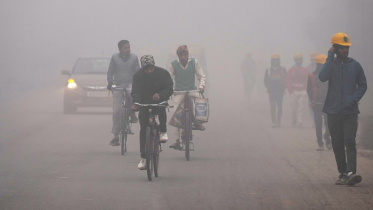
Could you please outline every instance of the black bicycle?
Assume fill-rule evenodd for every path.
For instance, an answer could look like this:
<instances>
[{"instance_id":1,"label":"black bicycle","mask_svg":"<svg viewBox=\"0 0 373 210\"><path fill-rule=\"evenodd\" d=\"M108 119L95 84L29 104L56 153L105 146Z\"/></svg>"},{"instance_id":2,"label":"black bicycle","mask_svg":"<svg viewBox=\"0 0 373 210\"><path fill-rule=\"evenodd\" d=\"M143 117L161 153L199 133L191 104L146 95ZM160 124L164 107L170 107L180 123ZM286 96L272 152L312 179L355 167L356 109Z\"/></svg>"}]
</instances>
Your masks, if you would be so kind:
<instances>
[{"instance_id":1,"label":"black bicycle","mask_svg":"<svg viewBox=\"0 0 373 210\"><path fill-rule=\"evenodd\" d=\"M146 129L146 142L145 146L146 158L146 164L147 176L149 181L152 181L153 175L153 171L155 177L158 177L159 167L160 162L159 159L159 155L162 150L160 141L159 128L158 124L155 119L157 115L153 112L152 108L157 106L162 107L166 107L168 106L166 101L158 104L145 104L133 103L135 104L142 107L147 107L149 112L149 124Z\"/></svg>"},{"instance_id":2,"label":"black bicycle","mask_svg":"<svg viewBox=\"0 0 373 210\"><path fill-rule=\"evenodd\" d=\"M199 90L192 90L188 91L174 91L174 93L178 93L185 94L184 99L184 107L181 118L181 123L182 125L180 135L181 142L180 143L179 151L185 151L185 157L188 162L190 159L190 151L194 151L194 146L193 141L192 143L193 137L192 130L199 130L195 128L193 128L193 123L192 125L193 119L193 102L190 96L189 97L189 93L196 92L200 93L199 92Z\"/></svg>"},{"instance_id":3,"label":"black bicycle","mask_svg":"<svg viewBox=\"0 0 373 210\"><path fill-rule=\"evenodd\" d=\"M123 91L123 99L121 108L120 113L120 131L119 138L121 142L120 145L121 151L121 155L123 155L127 152L127 148L126 144L127 140L127 135L129 134L133 134L131 130L131 124L129 120L129 117L130 107L127 107L125 103L126 98L127 94L125 88L126 87L118 87L115 85L112 86L112 91Z\"/></svg>"}]
</instances>

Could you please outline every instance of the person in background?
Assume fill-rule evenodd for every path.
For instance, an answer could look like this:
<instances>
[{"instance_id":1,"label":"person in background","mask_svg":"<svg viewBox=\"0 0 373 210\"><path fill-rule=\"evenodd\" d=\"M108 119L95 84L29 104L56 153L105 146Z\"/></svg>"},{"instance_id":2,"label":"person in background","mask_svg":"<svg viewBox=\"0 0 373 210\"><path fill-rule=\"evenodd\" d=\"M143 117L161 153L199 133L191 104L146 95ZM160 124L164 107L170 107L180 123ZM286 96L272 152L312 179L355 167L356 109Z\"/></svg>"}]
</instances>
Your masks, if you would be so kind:
<instances>
[{"instance_id":1,"label":"person in background","mask_svg":"<svg viewBox=\"0 0 373 210\"><path fill-rule=\"evenodd\" d=\"M267 90L269 97L271 117L273 127L281 127L282 108L283 98L285 90L286 74L286 69L280 65L280 56L277 54L273 54L271 57L271 66L265 71L264 80L264 84Z\"/></svg>"},{"instance_id":2,"label":"person in background","mask_svg":"<svg viewBox=\"0 0 373 210\"><path fill-rule=\"evenodd\" d=\"M309 55L310 59L310 63L308 67L309 74L310 73L311 73L315 71L317 67L317 64L315 62L315 58L318 54L318 53L313 51L312 53L311 51Z\"/></svg>"},{"instance_id":3,"label":"person in background","mask_svg":"<svg viewBox=\"0 0 373 210\"><path fill-rule=\"evenodd\" d=\"M251 96L254 86L256 78L256 66L255 62L252 57L252 54L247 52L246 57L241 64L241 72L244 84L244 94L246 98L250 101L251 100Z\"/></svg>"},{"instance_id":4,"label":"person in background","mask_svg":"<svg viewBox=\"0 0 373 210\"><path fill-rule=\"evenodd\" d=\"M111 59L108 70L107 75L108 86L107 87L108 90L112 90L113 83L117 88L123 88L126 93L125 105L129 108L132 106L131 90L132 86L132 82L133 76L136 71L140 69L137 55L131 53L130 43L126 40L121 40L118 44L119 53L114 54ZM114 138L110 141L110 145L115 146L119 146L120 120L120 109L122 105L123 97L124 96L123 91L113 90L113 108L112 123L113 121L112 133L114 134ZM138 119L133 111L130 111L130 123L137 123Z\"/></svg>"},{"instance_id":5,"label":"person in background","mask_svg":"<svg viewBox=\"0 0 373 210\"><path fill-rule=\"evenodd\" d=\"M306 93L308 74L308 69L302 66L303 60L303 55L297 52L294 56L295 65L288 70L286 78L286 85L288 92L291 96L292 116L292 126L294 127L303 128L303 115L305 111L307 100L307 91Z\"/></svg>"},{"instance_id":6,"label":"person in background","mask_svg":"<svg viewBox=\"0 0 373 210\"><path fill-rule=\"evenodd\" d=\"M364 95L367 89L367 82L362 65L352 58L348 57L351 44L349 36L344 33L336 33L331 40L332 46L329 50L327 59L319 75L319 79L323 82L328 81L328 90L323 109L323 112L327 113L328 123L332 141L332 145L338 169L340 174L335 184L338 185L354 185L362 181L362 177L357 174L357 159L356 136L358 125L358 116L359 112L358 104Z\"/></svg>"},{"instance_id":7,"label":"person in background","mask_svg":"<svg viewBox=\"0 0 373 210\"><path fill-rule=\"evenodd\" d=\"M323 136L325 141L325 145L329 150L332 149L329 130L327 123L327 115L322 112L323 107L328 89L328 84L321 82L318 76L324 63L325 63L327 56L322 54L318 54L320 55L315 56L315 63L317 64L317 68L308 76L307 91L310 103L310 106L313 110L315 127L316 129L316 134L318 146L317 151L324 151L324 144L322 140ZM322 132L323 122L325 126L325 132L322 136Z\"/></svg>"}]
</instances>

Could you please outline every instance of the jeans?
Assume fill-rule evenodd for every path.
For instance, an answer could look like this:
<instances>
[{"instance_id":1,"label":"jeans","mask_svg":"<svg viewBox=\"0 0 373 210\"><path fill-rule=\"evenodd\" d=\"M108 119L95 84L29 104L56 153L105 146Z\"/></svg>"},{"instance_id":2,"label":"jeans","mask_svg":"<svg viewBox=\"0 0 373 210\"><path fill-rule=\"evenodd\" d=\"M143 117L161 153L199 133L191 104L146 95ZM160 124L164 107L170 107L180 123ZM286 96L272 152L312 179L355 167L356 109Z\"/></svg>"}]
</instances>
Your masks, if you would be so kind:
<instances>
[{"instance_id":1,"label":"jeans","mask_svg":"<svg viewBox=\"0 0 373 210\"><path fill-rule=\"evenodd\" d=\"M314 121L316 130L316 134L318 146L323 146L324 144L322 140L322 131L323 123L325 126L325 131L324 136L325 142L327 145L331 143L329 129L327 121L327 114L326 114L322 112L323 106L323 104L317 104L312 107L314 116Z\"/></svg>"},{"instance_id":2,"label":"jeans","mask_svg":"<svg viewBox=\"0 0 373 210\"><path fill-rule=\"evenodd\" d=\"M282 110L283 97L283 93L279 93L275 94L269 94L270 108L272 123L275 124L279 125L281 124ZM277 107L277 111L276 109Z\"/></svg>"},{"instance_id":3,"label":"jeans","mask_svg":"<svg viewBox=\"0 0 373 210\"><path fill-rule=\"evenodd\" d=\"M113 114L112 119L113 123L112 132L115 136L119 135L120 131L120 113L122 105L122 103L124 95L123 91L117 90L113 90ZM125 106L130 109L132 105L132 99L131 94L132 84L125 84L123 85L117 85L118 88L124 88L126 93ZM129 114L131 118L136 118L136 116L134 112L130 110Z\"/></svg>"},{"instance_id":4,"label":"jeans","mask_svg":"<svg viewBox=\"0 0 373 210\"><path fill-rule=\"evenodd\" d=\"M339 173L344 173L351 172L356 173L357 161L356 139L356 135L358 126L358 115L356 114L343 115L337 114L328 114L328 124L331 136L333 149L335 156ZM347 157L347 163L346 160L346 155Z\"/></svg>"},{"instance_id":5,"label":"jeans","mask_svg":"<svg viewBox=\"0 0 373 210\"><path fill-rule=\"evenodd\" d=\"M141 158L146 158L145 144L146 142L146 129L149 125L149 109L145 107L140 107L139 113L140 131L140 150ZM159 123L159 132L167 132L167 128L166 123L167 120L166 109L165 107L153 107L152 109L152 113L158 115Z\"/></svg>"}]
</instances>

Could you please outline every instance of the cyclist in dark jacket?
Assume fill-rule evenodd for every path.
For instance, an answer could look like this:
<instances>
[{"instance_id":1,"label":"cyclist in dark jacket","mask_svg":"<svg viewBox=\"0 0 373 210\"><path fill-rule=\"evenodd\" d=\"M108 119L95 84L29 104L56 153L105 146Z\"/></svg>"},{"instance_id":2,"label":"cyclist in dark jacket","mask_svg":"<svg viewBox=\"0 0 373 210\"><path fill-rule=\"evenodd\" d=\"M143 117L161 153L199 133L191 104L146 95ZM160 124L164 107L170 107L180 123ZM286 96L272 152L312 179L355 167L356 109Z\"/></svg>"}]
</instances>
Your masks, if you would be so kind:
<instances>
[{"instance_id":1,"label":"cyclist in dark jacket","mask_svg":"<svg viewBox=\"0 0 373 210\"><path fill-rule=\"evenodd\" d=\"M326 60L327 56L322 54L318 54L320 55L315 56L316 70L309 74L308 79L307 88L307 92L312 110L313 110L314 120L316 130L316 134L318 146L318 151L324 151L324 144L322 140L322 127L324 121L325 127L325 131L324 136L325 142L327 149L332 149L329 130L327 123L327 115L322 112L323 107L328 89L327 83L321 82L318 77L322 67Z\"/></svg>"},{"instance_id":2,"label":"cyclist in dark jacket","mask_svg":"<svg viewBox=\"0 0 373 210\"><path fill-rule=\"evenodd\" d=\"M364 71L360 64L353 59L348 57L349 51L351 44L348 35L341 33L337 33L332 38L333 47L331 47L328 53L328 57L319 75L319 79L324 82L328 80L328 91L323 110L328 116L328 124L332 140L332 145L340 175L335 184L340 185L346 184L351 185L361 182L362 177L356 174L357 159L356 142L356 135L358 124L358 113L359 115L358 103L365 93L367 89L367 83ZM337 55L336 59L333 54ZM347 154L347 163L346 161Z\"/></svg>"},{"instance_id":3,"label":"cyclist in dark jacket","mask_svg":"<svg viewBox=\"0 0 373 210\"><path fill-rule=\"evenodd\" d=\"M156 66L152 55L144 55L140 60L142 68L134 74L133 79L132 89L132 93L133 103L146 104L155 104L163 102L168 101L173 92L173 82L170 75L168 71L162 68ZM149 124L149 114L148 109L144 108L145 109L140 108L134 104L132 107L132 110L139 110L140 132L140 146L141 160L138 166L139 170L145 169L146 164L145 163L146 154L145 152L146 132L146 128ZM160 139L161 143L165 143L168 139L167 134L166 120L167 122L166 107L153 107L153 113L157 114L159 119L159 125Z\"/></svg>"}]
</instances>

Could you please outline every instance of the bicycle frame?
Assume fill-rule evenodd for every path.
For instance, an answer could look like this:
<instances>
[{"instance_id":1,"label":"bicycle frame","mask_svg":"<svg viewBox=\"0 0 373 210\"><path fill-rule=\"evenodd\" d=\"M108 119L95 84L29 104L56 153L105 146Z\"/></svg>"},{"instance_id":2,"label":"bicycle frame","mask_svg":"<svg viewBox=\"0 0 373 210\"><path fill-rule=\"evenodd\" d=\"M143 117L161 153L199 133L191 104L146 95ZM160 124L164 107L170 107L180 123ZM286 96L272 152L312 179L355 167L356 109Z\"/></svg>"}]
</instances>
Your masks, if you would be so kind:
<instances>
[{"instance_id":1,"label":"bicycle frame","mask_svg":"<svg viewBox=\"0 0 373 210\"><path fill-rule=\"evenodd\" d=\"M166 102L163 102L159 104L145 104L133 103L135 104L142 107L147 107L149 112L149 124L147 128L146 129L146 142L145 146L146 156L146 165L148 180L152 182L153 171L154 169L154 173L155 177L158 177L159 161L159 155L162 150L160 140L159 129L158 124L156 121L156 116L153 112L153 111L151 107L162 106L166 106L161 104Z\"/></svg>"},{"instance_id":2,"label":"bicycle frame","mask_svg":"<svg viewBox=\"0 0 373 210\"><path fill-rule=\"evenodd\" d=\"M120 112L120 134L121 146L120 144L121 150L121 155L123 155L127 152L127 148L126 144L127 140L127 135L132 133L131 129L131 125L129 121L129 114L130 108L127 107L125 102L126 100L127 94L125 88L126 87L118 87L115 85L112 86L112 91L123 91L123 97L122 104Z\"/></svg>"},{"instance_id":3,"label":"bicycle frame","mask_svg":"<svg viewBox=\"0 0 373 210\"><path fill-rule=\"evenodd\" d=\"M176 93L181 93L185 94L184 97L184 106L185 116L183 121L182 122L182 126L180 134L180 140L181 138L180 147L179 151L185 151L185 157L188 162L190 160L190 156L189 152L194 150L194 144L190 141L194 139L193 138L192 129L193 131L192 125L193 113L193 109L191 97L190 98L189 93L196 92L200 92L197 90L193 90L189 91L173 91Z\"/></svg>"}]
</instances>

